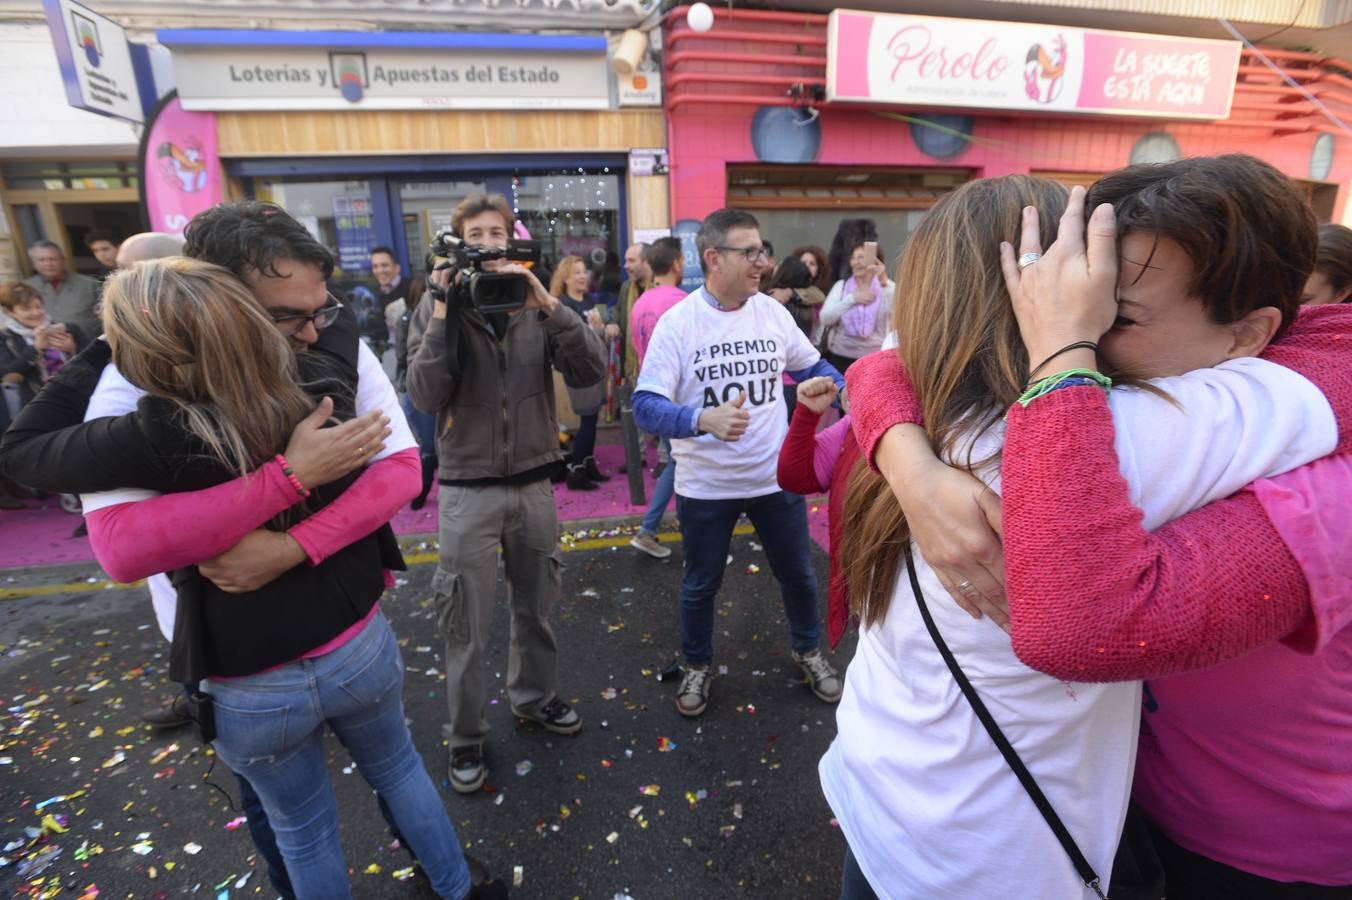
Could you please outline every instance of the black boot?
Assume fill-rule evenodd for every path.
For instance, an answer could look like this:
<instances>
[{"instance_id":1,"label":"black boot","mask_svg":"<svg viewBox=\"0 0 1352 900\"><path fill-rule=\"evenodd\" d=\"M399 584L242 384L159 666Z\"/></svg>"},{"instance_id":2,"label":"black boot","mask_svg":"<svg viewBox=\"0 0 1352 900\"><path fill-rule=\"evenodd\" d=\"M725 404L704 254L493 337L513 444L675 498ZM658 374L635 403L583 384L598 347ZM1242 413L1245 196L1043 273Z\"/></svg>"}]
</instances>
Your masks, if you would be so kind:
<instances>
[{"instance_id":1,"label":"black boot","mask_svg":"<svg viewBox=\"0 0 1352 900\"><path fill-rule=\"evenodd\" d=\"M420 493L409 505L414 510L420 510L425 504L432 485L435 472L437 468L437 460L435 456L423 456L421 460L422 470L422 484Z\"/></svg>"},{"instance_id":2,"label":"black boot","mask_svg":"<svg viewBox=\"0 0 1352 900\"><path fill-rule=\"evenodd\" d=\"M18 495L17 486L7 479L0 478L0 509L9 510L21 510L27 508Z\"/></svg>"},{"instance_id":3,"label":"black boot","mask_svg":"<svg viewBox=\"0 0 1352 900\"><path fill-rule=\"evenodd\" d=\"M595 482L609 482L610 476L602 474L598 467L594 456L587 456L584 461L582 467L586 477Z\"/></svg>"},{"instance_id":4,"label":"black boot","mask_svg":"<svg viewBox=\"0 0 1352 900\"><path fill-rule=\"evenodd\" d=\"M565 481L567 488L571 490L590 491L597 489L597 484L588 478L584 466L568 465Z\"/></svg>"}]
</instances>

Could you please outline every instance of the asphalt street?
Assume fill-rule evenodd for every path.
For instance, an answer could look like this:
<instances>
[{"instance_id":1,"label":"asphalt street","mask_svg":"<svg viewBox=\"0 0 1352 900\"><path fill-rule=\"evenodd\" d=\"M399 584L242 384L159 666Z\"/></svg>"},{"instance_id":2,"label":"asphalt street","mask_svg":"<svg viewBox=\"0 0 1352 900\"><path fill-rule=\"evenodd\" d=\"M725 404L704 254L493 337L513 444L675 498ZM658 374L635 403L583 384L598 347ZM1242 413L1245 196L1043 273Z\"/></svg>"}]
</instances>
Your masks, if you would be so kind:
<instances>
[{"instance_id":1,"label":"asphalt street","mask_svg":"<svg viewBox=\"0 0 1352 900\"><path fill-rule=\"evenodd\" d=\"M657 679L680 649L675 603L682 555L658 562L627 547L627 537L592 533L565 542L564 599L555 619L564 694L585 719L581 734L565 739L514 719L502 688L507 642L505 593L494 623L488 663L494 686L486 790L466 798L449 791L440 727L445 715L442 658L430 598L432 546L414 544L409 555L416 562L382 604L401 640L406 671L405 701L412 732L467 850L515 886L512 897L659 900L696 897L829 898L837 896L844 841L820 792L815 765L834 735L834 710L813 697L790 658L779 591L752 533L737 536L720 601L712 701L704 717L688 721L674 709L674 681ZM25 897L274 897L235 805L234 779L187 730L156 733L138 719L172 693L164 678L168 648L158 634L144 589L110 587L95 567L0 572L0 675L5 691L0 729L0 894ZM342 840L357 898L429 897L425 881L407 878L408 855L391 844L371 793L337 740L328 737L330 770L342 811ZM814 547L821 597L824 618L826 559ZM841 667L854 649L849 635L833 657Z\"/></svg>"}]
</instances>

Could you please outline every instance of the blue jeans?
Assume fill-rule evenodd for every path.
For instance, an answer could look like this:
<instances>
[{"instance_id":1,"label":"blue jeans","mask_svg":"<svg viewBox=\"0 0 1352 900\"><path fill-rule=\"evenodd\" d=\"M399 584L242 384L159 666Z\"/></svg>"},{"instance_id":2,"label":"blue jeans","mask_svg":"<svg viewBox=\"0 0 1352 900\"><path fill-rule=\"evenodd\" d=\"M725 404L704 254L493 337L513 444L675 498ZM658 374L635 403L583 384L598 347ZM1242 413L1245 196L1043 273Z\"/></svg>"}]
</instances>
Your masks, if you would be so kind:
<instances>
[{"instance_id":1,"label":"blue jeans","mask_svg":"<svg viewBox=\"0 0 1352 900\"><path fill-rule=\"evenodd\" d=\"M246 779L235 772L240 794L240 804L247 821L247 827L256 847L266 864L268 877L277 893L285 900L295 900L295 894L285 867L285 863L260 798ZM398 830L389 808L382 795L376 794L379 809L390 830L391 836L410 852L412 858L416 863L416 858Z\"/></svg>"},{"instance_id":2,"label":"blue jeans","mask_svg":"<svg viewBox=\"0 0 1352 900\"><path fill-rule=\"evenodd\" d=\"M436 416L419 411L412 403L407 394L403 393L400 397L401 406L404 412L411 431L420 448L420 455L424 457L436 457Z\"/></svg>"},{"instance_id":3,"label":"blue jeans","mask_svg":"<svg viewBox=\"0 0 1352 900\"><path fill-rule=\"evenodd\" d=\"M362 631L345 645L321 657L298 661L245 678L210 680L208 690L214 698L217 755L253 786L263 804L282 853L295 895L302 900L352 897L347 868L339 842L337 801L327 775L322 728L327 723L346 747L368 783L385 798L401 833L407 837L434 889L444 898L462 899L470 889L468 866L439 794L412 743L402 705L403 667L396 640L383 614L377 613Z\"/></svg>"},{"instance_id":4,"label":"blue jeans","mask_svg":"<svg viewBox=\"0 0 1352 900\"><path fill-rule=\"evenodd\" d=\"M803 497L782 490L772 494L748 499L706 500L677 496L677 507L682 535L684 571L680 594L680 616L683 651L687 661L698 665L712 661L712 639L716 596L722 581L732 533L741 513L747 513L758 533L774 575L779 582L793 649L803 655L819 647L820 629L817 613L817 588Z\"/></svg>"},{"instance_id":5,"label":"blue jeans","mask_svg":"<svg viewBox=\"0 0 1352 900\"><path fill-rule=\"evenodd\" d=\"M868 882L851 851L847 846L843 867L841 892L838 900L878 900L877 896Z\"/></svg>"},{"instance_id":6,"label":"blue jeans","mask_svg":"<svg viewBox=\"0 0 1352 900\"><path fill-rule=\"evenodd\" d=\"M662 472L655 484L652 497L648 508L641 522L640 529L641 534L655 535L666 509L674 494L674 476L676 463L674 459L669 459Z\"/></svg>"}]
</instances>

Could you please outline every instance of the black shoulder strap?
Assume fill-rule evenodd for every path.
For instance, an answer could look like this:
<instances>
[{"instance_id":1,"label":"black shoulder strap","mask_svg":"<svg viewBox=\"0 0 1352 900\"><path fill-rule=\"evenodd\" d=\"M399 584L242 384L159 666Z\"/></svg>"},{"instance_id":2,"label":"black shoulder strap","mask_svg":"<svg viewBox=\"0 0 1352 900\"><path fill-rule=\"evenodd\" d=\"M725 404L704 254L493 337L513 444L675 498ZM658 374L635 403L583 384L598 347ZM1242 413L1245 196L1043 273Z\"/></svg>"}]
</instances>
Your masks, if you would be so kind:
<instances>
[{"instance_id":1,"label":"black shoulder strap","mask_svg":"<svg viewBox=\"0 0 1352 900\"><path fill-rule=\"evenodd\" d=\"M930 614L919 583L911 550L907 542L905 553L910 583L923 620L935 644L962 692L1008 764L1061 844L1084 884L1103 900L1107 900L1099 877L1085 858L1067 829L1029 771L1003 733L961 668L944 640Z\"/></svg>"}]
</instances>

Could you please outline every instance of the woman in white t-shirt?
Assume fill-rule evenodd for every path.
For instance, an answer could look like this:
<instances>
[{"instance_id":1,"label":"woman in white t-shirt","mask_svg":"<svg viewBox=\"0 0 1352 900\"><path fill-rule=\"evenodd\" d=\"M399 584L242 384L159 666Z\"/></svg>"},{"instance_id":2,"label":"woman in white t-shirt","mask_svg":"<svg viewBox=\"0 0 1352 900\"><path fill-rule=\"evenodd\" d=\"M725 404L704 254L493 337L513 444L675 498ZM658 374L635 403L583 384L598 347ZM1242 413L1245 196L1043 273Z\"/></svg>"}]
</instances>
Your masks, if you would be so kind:
<instances>
[{"instance_id":1,"label":"woman in white t-shirt","mask_svg":"<svg viewBox=\"0 0 1352 900\"><path fill-rule=\"evenodd\" d=\"M879 350L890 328L893 284L889 281L880 249L876 260L869 257L863 242L852 247L850 254L851 275L838 281L831 289L822 307L819 322L826 337L825 358L842 374L856 360Z\"/></svg>"},{"instance_id":2,"label":"woman in white t-shirt","mask_svg":"<svg viewBox=\"0 0 1352 900\"><path fill-rule=\"evenodd\" d=\"M850 590L863 626L838 713L838 736L819 766L823 788L849 843L844 898L969 898L1002 895L1053 900L1094 897L955 684L920 616L896 535L909 535L904 517L884 481L861 468L851 481L841 556L854 574ZM1190 294L1192 262L1153 245L1146 234L1144 247L1123 245L1124 282L1157 285L1151 298L1158 326L1187 337L1172 359L1105 358L1119 369L1134 364L1139 376L1176 375L1152 381L1151 389L1123 386L1109 394L1123 472L1150 529L1253 481L1292 468L1332 451L1337 439L1332 410L1317 388L1295 373L1257 358L1283 315L1272 307L1234 310L1231 322L1219 325ZM1031 368L1000 272L999 243L1018 240L1023 208L1036 207L1046 236L1067 204L1063 186L1022 175L971 182L938 203L909 241L897 276L906 292L897 298L894 324L931 440L945 461L968 469L998 491L1005 411L1025 393ZM972 620L956 606L929 566L915 554L916 575L938 630L1090 864L1107 885L1126 812L1139 728L1140 684L1072 684L1038 673L1016 659L1008 635L988 619ZM1065 525L1066 541L1093 541L1093 509ZM1055 384L1075 384L1054 358L1038 377L1059 373ZM1195 359L1199 345L1226 361Z\"/></svg>"}]
</instances>

